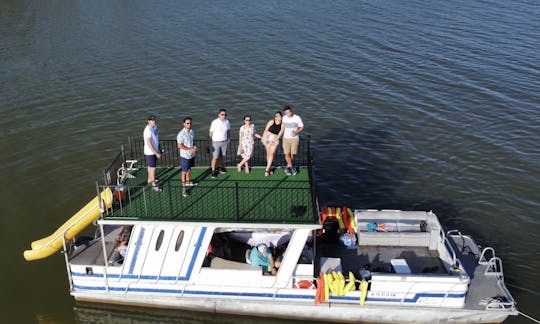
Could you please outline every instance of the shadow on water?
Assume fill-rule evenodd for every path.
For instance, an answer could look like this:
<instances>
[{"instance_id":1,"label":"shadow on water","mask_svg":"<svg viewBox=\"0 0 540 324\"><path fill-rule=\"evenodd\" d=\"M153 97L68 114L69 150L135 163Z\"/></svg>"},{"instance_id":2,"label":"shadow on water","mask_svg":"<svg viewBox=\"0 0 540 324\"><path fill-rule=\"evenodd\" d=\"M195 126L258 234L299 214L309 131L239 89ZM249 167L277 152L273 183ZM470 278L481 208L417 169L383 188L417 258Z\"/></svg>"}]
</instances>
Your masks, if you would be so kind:
<instances>
[{"instance_id":1,"label":"shadow on water","mask_svg":"<svg viewBox=\"0 0 540 324\"><path fill-rule=\"evenodd\" d=\"M448 202L435 197L415 196L405 196L400 189L410 173L414 174L411 169L419 166L404 162L409 155L421 153L407 150L410 146L400 137L399 130L391 124L377 126L361 132L356 132L351 129L330 129L317 137L322 139L313 143L319 202L321 206L348 206L353 208L372 209L389 209L434 211L441 219L445 228L450 229L456 228L461 218L457 207Z\"/></svg>"}]
</instances>

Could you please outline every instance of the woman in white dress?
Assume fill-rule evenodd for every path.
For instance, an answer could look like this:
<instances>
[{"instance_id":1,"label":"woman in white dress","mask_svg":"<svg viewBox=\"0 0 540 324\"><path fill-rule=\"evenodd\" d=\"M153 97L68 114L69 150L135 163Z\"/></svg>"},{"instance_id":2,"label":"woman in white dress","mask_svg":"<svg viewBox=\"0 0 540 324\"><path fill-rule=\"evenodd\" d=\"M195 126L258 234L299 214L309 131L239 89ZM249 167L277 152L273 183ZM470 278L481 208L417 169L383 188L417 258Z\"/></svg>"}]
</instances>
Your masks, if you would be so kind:
<instances>
[{"instance_id":1,"label":"woman in white dress","mask_svg":"<svg viewBox=\"0 0 540 324\"><path fill-rule=\"evenodd\" d=\"M255 137L260 139L262 137L256 133L255 126L251 122L251 116L247 115L244 118L244 125L240 127L239 136L239 140L238 155L241 155L242 160L237 166L238 172L241 172L243 165L245 168L245 173L248 174L250 173L249 164L249 160L253 152L254 140Z\"/></svg>"}]
</instances>

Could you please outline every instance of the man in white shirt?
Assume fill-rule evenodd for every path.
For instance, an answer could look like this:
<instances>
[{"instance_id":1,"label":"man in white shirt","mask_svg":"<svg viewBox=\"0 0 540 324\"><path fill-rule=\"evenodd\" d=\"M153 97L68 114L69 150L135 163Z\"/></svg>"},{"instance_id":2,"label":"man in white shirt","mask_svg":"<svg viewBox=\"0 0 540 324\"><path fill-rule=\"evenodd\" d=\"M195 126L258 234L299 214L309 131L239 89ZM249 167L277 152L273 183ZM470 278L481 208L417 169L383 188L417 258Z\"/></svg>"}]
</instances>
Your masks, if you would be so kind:
<instances>
[{"instance_id":1,"label":"man in white shirt","mask_svg":"<svg viewBox=\"0 0 540 324\"><path fill-rule=\"evenodd\" d=\"M283 116L282 121L284 129L283 138L283 142L282 144L287 166L285 171L287 175L297 175L297 169L293 165L295 155L298 153L299 139L298 134L304 130L304 125L300 116L294 114L290 106L285 106L283 109L285 116Z\"/></svg>"},{"instance_id":2,"label":"man in white shirt","mask_svg":"<svg viewBox=\"0 0 540 324\"><path fill-rule=\"evenodd\" d=\"M157 186L155 176L157 161L161 156L161 152L159 151L159 147L158 128L156 124L156 117L152 115L148 117L147 124L143 132L144 146L144 156L145 154L148 170L148 175L147 182L151 185L153 190L158 192L162 189Z\"/></svg>"},{"instance_id":3,"label":"man in white shirt","mask_svg":"<svg viewBox=\"0 0 540 324\"><path fill-rule=\"evenodd\" d=\"M227 146L228 142L230 138L230 122L226 119L227 115L226 109L220 109L218 113L218 118L212 121L209 131L209 136L212 140L213 152L213 157L211 162L212 178L217 177L218 172L226 173L226 169L224 168L223 161L226 154Z\"/></svg>"}]
</instances>

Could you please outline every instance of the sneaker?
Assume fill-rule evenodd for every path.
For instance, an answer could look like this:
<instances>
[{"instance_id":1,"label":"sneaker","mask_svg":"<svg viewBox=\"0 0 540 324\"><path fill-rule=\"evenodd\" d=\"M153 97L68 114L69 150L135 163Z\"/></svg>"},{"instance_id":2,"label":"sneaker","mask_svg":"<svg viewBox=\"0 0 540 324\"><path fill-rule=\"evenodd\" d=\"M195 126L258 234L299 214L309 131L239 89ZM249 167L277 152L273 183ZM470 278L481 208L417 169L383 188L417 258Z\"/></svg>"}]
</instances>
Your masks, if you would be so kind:
<instances>
[{"instance_id":1,"label":"sneaker","mask_svg":"<svg viewBox=\"0 0 540 324\"><path fill-rule=\"evenodd\" d=\"M183 189L182 195L184 196L182 197L188 197L190 195L188 190L187 189Z\"/></svg>"},{"instance_id":2,"label":"sneaker","mask_svg":"<svg viewBox=\"0 0 540 324\"><path fill-rule=\"evenodd\" d=\"M291 169L291 173L293 177L294 176L298 173L296 168L292 167Z\"/></svg>"},{"instance_id":3,"label":"sneaker","mask_svg":"<svg viewBox=\"0 0 540 324\"><path fill-rule=\"evenodd\" d=\"M228 172L227 171L225 167L221 167L219 168L218 168L220 173L224 174Z\"/></svg>"},{"instance_id":4,"label":"sneaker","mask_svg":"<svg viewBox=\"0 0 540 324\"><path fill-rule=\"evenodd\" d=\"M285 170L286 175L290 176L292 175L292 171L291 168L287 167Z\"/></svg>"},{"instance_id":5,"label":"sneaker","mask_svg":"<svg viewBox=\"0 0 540 324\"><path fill-rule=\"evenodd\" d=\"M195 183L191 181L187 181L185 185L186 186L192 187L193 186L197 186L198 183Z\"/></svg>"},{"instance_id":6,"label":"sneaker","mask_svg":"<svg viewBox=\"0 0 540 324\"><path fill-rule=\"evenodd\" d=\"M216 178L218 174L218 171L216 170L212 170L211 175L212 178Z\"/></svg>"}]
</instances>

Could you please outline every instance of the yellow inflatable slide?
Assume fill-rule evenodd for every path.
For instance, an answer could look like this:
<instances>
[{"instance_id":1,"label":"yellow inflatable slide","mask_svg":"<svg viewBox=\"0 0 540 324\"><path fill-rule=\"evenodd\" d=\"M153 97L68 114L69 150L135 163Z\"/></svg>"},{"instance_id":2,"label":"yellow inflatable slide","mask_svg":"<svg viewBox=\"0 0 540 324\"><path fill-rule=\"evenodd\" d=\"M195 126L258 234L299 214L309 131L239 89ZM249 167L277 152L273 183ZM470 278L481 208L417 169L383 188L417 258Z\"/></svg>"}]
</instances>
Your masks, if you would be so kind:
<instances>
[{"instance_id":1,"label":"yellow inflatable slide","mask_svg":"<svg viewBox=\"0 0 540 324\"><path fill-rule=\"evenodd\" d=\"M62 237L63 232L66 241L69 241L94 221L101 216L98 197L96 197L82 208L60 227L51 235L31 243L32 249L24 251L24 258L28 261L45 258L60 250L63 246ZM105 209L111 208L113 197L112 192L109 187L100 194Z\"/></svg>"}]
</instances>

